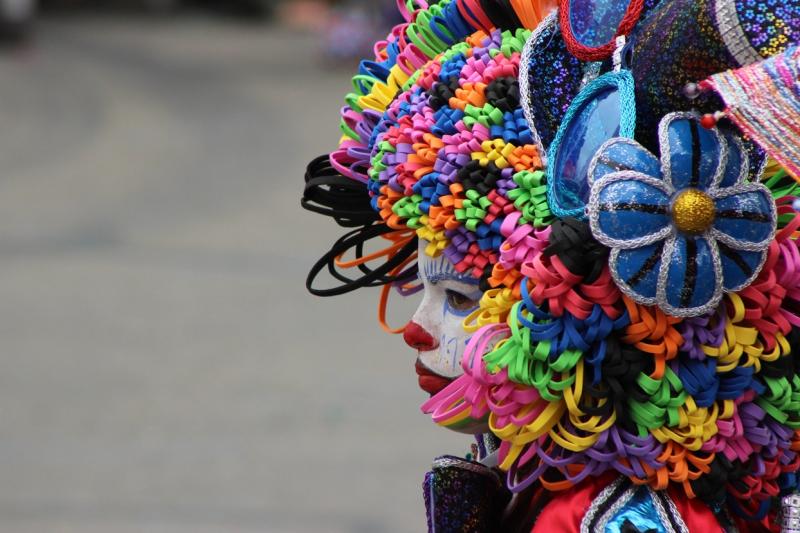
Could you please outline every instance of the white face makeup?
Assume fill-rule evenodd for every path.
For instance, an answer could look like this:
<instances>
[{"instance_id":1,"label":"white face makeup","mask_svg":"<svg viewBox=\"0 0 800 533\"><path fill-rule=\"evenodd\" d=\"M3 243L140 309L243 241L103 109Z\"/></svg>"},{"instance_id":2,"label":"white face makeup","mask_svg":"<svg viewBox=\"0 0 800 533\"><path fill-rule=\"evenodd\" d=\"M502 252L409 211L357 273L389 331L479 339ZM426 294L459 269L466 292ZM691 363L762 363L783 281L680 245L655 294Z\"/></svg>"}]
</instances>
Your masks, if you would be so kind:
<instances>
[{"instance_id":1,"label":"white face makeup","mask_svg":"<svg viewBox=\"0 0 800 533\"><path fill-rule=\"evenodd\" d=\"M444 255L433 259L424 252L427 242L420 239L418 264L420 277L424 287L424 295L422 301L412 318L412 322L416 323L432 337L434 343L426 346L419 345L419 361L426 369L439 376L446 378L456 378L462 373L461 360L466 345L471 335L465 331L462 324L465 317L477 308L482 292L479 288L479 280L466 274L458 273L451 262Z\"/></svg>"}]
</instances>

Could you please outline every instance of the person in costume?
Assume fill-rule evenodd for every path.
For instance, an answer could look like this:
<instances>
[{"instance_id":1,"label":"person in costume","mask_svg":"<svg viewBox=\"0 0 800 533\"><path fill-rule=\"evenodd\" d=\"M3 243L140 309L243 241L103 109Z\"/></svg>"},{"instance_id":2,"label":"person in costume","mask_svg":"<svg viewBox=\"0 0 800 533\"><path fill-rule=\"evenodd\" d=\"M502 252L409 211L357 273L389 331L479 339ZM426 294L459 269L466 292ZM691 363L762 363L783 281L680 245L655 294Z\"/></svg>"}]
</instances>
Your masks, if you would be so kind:
<instances>
[{"instance_id":1,"label":"person in costume","mask_svg":"<svg viewBox=\"0 0 800 533\"><path fill-rule=\"evenodd\" d=\"M799 531L800 407L800 216L796 211L800 159L800 0L640 0L636 1L410 0L397 2L406 21L375 47L375 59L362 61L342 113L340 148L313 161L307 169L303 205L350 229L312 269L307 284L312 293L329 296L364 287L382 287L380 322L419 351L416 366L420 386L433 395L421 408L439 425L479 436L472 458L438 457L424 482L429 531ZM424 289L422 304L406 327L393 330L384 321L389 292L408 294ZM324 290L314 283L323 270L340 283Z\"/></svg>"}]
</instances>

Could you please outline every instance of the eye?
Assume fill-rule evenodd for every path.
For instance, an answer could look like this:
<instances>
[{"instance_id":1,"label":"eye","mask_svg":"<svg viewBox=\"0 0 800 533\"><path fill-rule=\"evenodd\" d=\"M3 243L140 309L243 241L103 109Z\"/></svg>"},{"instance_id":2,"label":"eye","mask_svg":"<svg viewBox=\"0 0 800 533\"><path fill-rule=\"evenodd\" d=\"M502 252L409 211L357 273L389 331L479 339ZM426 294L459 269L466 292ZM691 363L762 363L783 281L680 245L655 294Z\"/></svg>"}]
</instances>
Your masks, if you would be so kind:
<instances>
[{"instance_id":1,"label":"eye","mask_svg":"<svg viewBox=\"0 0 800 533\"><path fill-rule=\"evenodd\" d=\"M478 305L478 301L474 300L459 292L447 288L446 293L447 302L450 308L459 311L467 311L472 309Z\"/></svg>"}]
</instances>

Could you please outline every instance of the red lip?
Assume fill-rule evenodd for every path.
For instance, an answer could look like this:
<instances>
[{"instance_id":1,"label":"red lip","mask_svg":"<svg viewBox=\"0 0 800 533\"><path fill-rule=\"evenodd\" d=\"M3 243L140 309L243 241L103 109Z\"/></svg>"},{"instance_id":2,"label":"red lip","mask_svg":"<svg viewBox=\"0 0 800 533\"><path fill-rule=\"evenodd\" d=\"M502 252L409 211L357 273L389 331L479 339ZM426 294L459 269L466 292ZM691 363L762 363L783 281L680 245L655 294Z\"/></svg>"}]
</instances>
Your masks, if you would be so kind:
<instances>
[{"instance_id":1,"label":"red lip","mask_svg":"<svg viewBox=\"0 0 800 533\"><path fill-rule=\"evenodd\" d=\"M420 388L432 396L438 393L453 381L453 379L445 378L433 372L422 364L418 358L415 364L416 373L418 374L418 382Z\"/></svg>"}]
</instances>

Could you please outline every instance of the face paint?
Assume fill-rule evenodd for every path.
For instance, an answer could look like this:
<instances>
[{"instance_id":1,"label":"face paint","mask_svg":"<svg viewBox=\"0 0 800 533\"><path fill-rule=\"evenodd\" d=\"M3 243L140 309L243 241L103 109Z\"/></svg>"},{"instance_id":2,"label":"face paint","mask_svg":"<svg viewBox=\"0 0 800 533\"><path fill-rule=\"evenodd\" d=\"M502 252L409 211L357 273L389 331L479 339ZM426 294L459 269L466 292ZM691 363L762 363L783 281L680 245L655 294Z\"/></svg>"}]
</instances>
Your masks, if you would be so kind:
<instances>
[{"instance_id":1,"label":"face paint","mask_svg":"<svg viewBox=\"0 0 800 533\"><path fill-rule=\"evenodd\" d=\"M453 379L462 373L460 362L465 347L471 335L465 331L462 324L465 317L477 308L482 292L479 288L479 280L466 274L458 273L446 257L432 258L423 252L428 243L420 239L419 256L419 270L424 289L423 298L404 334L404 338L411 347L417 349L419 355L416 366L420 387L430 394L434 394L443 388Z\"/></svg>"}]
</instances>

